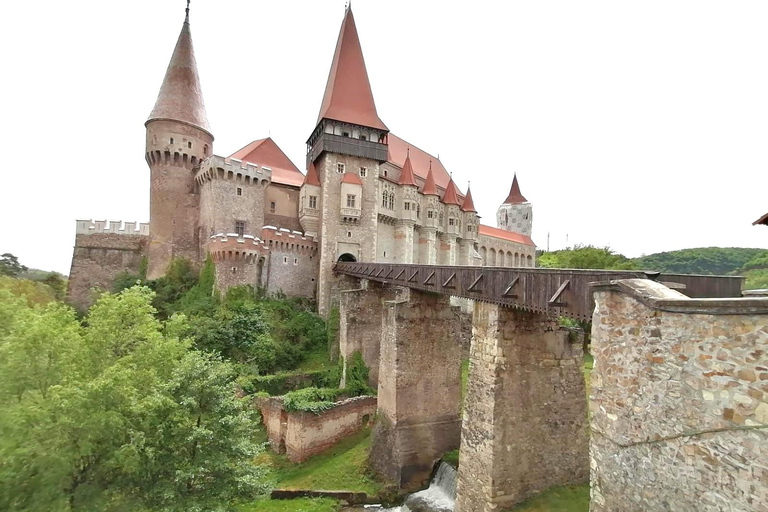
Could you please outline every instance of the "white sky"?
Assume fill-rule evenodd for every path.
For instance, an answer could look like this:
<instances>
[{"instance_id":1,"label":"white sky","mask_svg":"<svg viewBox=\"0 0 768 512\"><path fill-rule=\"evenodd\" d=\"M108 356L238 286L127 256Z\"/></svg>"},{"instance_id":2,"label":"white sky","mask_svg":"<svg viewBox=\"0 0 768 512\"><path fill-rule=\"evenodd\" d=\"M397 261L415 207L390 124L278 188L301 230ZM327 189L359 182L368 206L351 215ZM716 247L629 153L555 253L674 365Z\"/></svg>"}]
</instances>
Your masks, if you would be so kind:
<instances>
[{"instance_id":1,"label":"white sky","mask_svg":"<svg viewBox=\"0 0 768 512\"><path fill-rule=\"evenodd\" d=\"M629 256L699 246L768 247L768 229L750 224L768 210L768 29L768 1L500 1L354 0L353 7L379 114L394 133L439 157L464 191L468 179L483 222L495 225L495 209L505 198L516 170L523 193L534 205L534 241L542 248L558 249L575 243L605 245ZM14 252L25 265L68 273L78 218L148 221L149 171L144 159L144 123L154 103L184 17L184 0L62 1L4 1L0 10L0 136L4 149L4 175L0 185L0 252ZM192 0L191 26L209 120L216 139L214 153L228 155L247 143L270 134L303 171L306 140L315 124L344 9L344 0Z\"/></svg>"}]
</instances>

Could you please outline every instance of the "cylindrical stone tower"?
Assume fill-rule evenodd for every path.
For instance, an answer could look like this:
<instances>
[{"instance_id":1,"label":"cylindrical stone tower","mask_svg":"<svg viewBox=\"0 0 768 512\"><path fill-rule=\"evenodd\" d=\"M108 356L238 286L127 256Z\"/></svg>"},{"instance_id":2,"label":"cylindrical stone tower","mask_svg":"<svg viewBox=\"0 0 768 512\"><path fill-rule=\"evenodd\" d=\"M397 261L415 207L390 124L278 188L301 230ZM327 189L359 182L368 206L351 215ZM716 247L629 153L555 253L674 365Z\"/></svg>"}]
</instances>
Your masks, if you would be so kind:
<instances>
[{"instance_id":1,"label":"cylindrical stone tower","mask_svg":"<svg viewBox=\"0 0 768 512\"><path fill-rule=\"evenodd\" d=\"M532 205L528 201L521 193L517 178L515 174L510 192L507 198L497 211L497 226L502 229L508 231L522 234L530 237L532 232Z\"/></svg>"}]
</instances>

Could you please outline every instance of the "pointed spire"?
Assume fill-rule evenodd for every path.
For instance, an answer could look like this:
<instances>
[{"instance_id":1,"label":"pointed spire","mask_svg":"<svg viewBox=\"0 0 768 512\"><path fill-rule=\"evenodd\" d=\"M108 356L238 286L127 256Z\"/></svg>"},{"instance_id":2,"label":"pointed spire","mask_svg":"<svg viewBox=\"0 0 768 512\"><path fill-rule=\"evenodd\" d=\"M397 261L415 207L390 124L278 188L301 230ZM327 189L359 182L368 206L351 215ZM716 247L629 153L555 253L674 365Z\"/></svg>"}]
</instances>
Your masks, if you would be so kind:
<instances>
[{"instance_id":1,"label":"pointed spire","mask_svg":"<svg viewBox=\"0 0 768 512\"><path fill-rule=\"evenodd\" d=\"M451 177L447 186L443 197L442 202L447 205L460 205L458 198L457 190L454 182Z\"/></svg>"},{"instance_id":2,"label":"pointed spire","mask_svg":"<svg viewBox=\"0 0 768 512\"><path fill-rule=\"evenodd\" d=\"M439 195L437 190L433 173L432 169L431 160L430 161L429 170L426 178L425 183L421 192L425 195Z\"/></svg>"},{"instance_id":3,"label":"pointed spire","mask_svg":"<svg viewBox=\"0 0 768 512\"><path fill-rule=\"evenodd\" d=\"M186 16L154 107L147 121L160 120L168 120L179 121L201 129L211 135L211 131L207 118L197 69L189 23L189 5L187 3Z\"/></svg>"},{"instance_id":4,"label":"pointed spire","mask_svg":"<svg viewBox=\"0 0 768 512\"><path fill-rule=\"evenodd\" d=\"M408 147L406 159L403 165L402 171L400 175L399 184L402 185L418 186L415 177L412 165L410 158L410 152Z\"/></svg>"},{"instance_id":5,"label":"pointed spire","mask_svg":"<svg viewBox=\"0 0 768 512\"><path fill-rule=\"evenodd\" d=\"M528 202L527 200L521 193L517 178L515 173L509 195L503 204L520 204Z\"/></svg>"},{"instance_id":6,"label":"pointed spire","mask_svg":"<svg viewBox=\"0 0 768 512\"><path fill-rule=\"evenodd\" d=\"M321 186L317 172L314 163L310 163L308 170L303 183L304 185Z\"/></svg>"},{"instance_id":7,"label":"pointed spire","mask_svg":"<svg viewBox=\"0 0 768 512\"><path fill-rule=\"evenodd\" d=\"M471 212L478 213L474 206L470 188L468 183L467 193L465 197L462 205L461 210L465 212Z\"/></svg>"},{"instance_id":8,"label":"pointed spire","mask_svg":"<svg viewBox=\"0 0 768 512\"><path fill-rule=\"evenodd\" d=\"M367 127L388 131L387 127L378 116L352 11L351 4L346 10L344 19L340 31L318 119L318 123L324 118L336 120Z\"/></svg>"}]
</instances>

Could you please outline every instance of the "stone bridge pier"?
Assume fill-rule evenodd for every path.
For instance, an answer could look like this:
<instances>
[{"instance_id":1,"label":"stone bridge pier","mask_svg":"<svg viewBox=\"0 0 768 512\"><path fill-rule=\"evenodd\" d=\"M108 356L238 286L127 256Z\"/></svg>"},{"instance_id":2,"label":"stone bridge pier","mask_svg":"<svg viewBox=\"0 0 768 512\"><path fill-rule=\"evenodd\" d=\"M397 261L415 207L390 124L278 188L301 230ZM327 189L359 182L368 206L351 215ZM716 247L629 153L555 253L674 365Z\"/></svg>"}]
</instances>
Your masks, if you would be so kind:
<instances>
[{"instance_id":1,"label":"stone bridge pier","mask_svg":"<svg viewBox=\"0 0 768 512\"><path fill-rule=\"evenodd\" d=\"M589 480L589 458L586 391L583 375L583 333L561 327L556 320L539 314L476 301L474 306L473 327L468 386L464 407L456 512L482 512L508 508L552 486L583 483Z\"/></svg>"}]
</instances>

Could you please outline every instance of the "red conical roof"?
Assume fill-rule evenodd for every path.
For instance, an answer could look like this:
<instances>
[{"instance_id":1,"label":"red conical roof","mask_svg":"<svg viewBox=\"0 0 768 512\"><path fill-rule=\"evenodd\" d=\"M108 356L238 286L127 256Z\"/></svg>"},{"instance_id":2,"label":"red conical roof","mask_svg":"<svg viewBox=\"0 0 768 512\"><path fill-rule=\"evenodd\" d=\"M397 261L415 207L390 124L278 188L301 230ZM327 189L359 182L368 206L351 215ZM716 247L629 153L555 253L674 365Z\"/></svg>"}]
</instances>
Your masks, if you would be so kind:
<instances>
[{"instance_id":1,"label":"red conical roof","mask_svg":"<svg viewBox=\"0 0 768 512\"><path fill-rule=\"evenodd\" d=\"M461 210L465 212L471 212L478 213L474 206L470 188L468 185L468 189L461 208Z\"/></svg>"},{"instance_id":2,"label":"red conical roof","mask_svg":"<svg viewBox=\"0 0 768 512\"><path fill-rule=\"evenodd\" d=\"M421 192L425 195L439 195L436 187L435 182L434 176L432 171L431 160L430 163L429 170L424 185Z\"/></svg>"},{"instance_id":3,"label":"red conical roof","mask_svg":"<svg viewBox=\"0 0 768 512\"><path fill-rule=\"evenodd\" d=\"M324 118L336 120L387 131L388 129L378 116L351 7L346 12L340 31L318 119L318 123Z\"/></svg>"},{"instance_id":4,"label":"red conical roof","mask_svg":"<svg viewBox=\"0 0 768 512\"><path fill-rule=\"evenodd\" d=\"M415 178L413 169L410 158L410 152L408 151L405 162L404 162L398 184L403 185L418 186Z\"/></svg>"},{"instance_id":5,"label":"red conical roof","mask_svg":"<svg viewBox=\"0 0 768 512\"><path fill-rule=\"evenodd\" d=\"M305 185L321 186L317 172L314 163L310 163L306 176L303 183Z\"/></svg>"},{"instance_id":6,"label":"red conical roof","mask_svg":"<svg viewBox=\"0 0 768 512\"><path fill-rule=\"evenodd\" d=\"M228 157L255 164L269 167L272 172L272 182L277 183L295 186L300 186L304 181L305 177L281 149L277 145L271 137L256 140L247 145Z\"/></svg>"},{"instance_id":7,"label":"red conical roof","mask_svg":"<svg viewBox=\"0 0 768 512\"><path fill-rule=\"evenodd\" d=\"M447 205L461 205L461 204L458 198L455 184L452 179L450 179L445 191L442 202Z\"/></svg>"},{"instance_id":8,"label":"red conical roof","mask_svg":"<svg viewBox=\"0 0 768 512\"><path fill-rule=\"evenodd\" d=\"M507 198L503 204L519 204L528 202L526 198L521 194L520 189L517 178L515 173L513 181L510 192Z\"/></svg>"},{"instance_id":9,"label":"red conical roof","mask_svg":"<svg viewBox=\"0 0 768 512\"><path fill-rule=\"evenodd\" d=\"M188 15L183 25L154 107L146 123L155 120L168 120L179 121L201 129L211 135L206 113L196 64L188 17Z\"/></svg>"}]
</instances>

